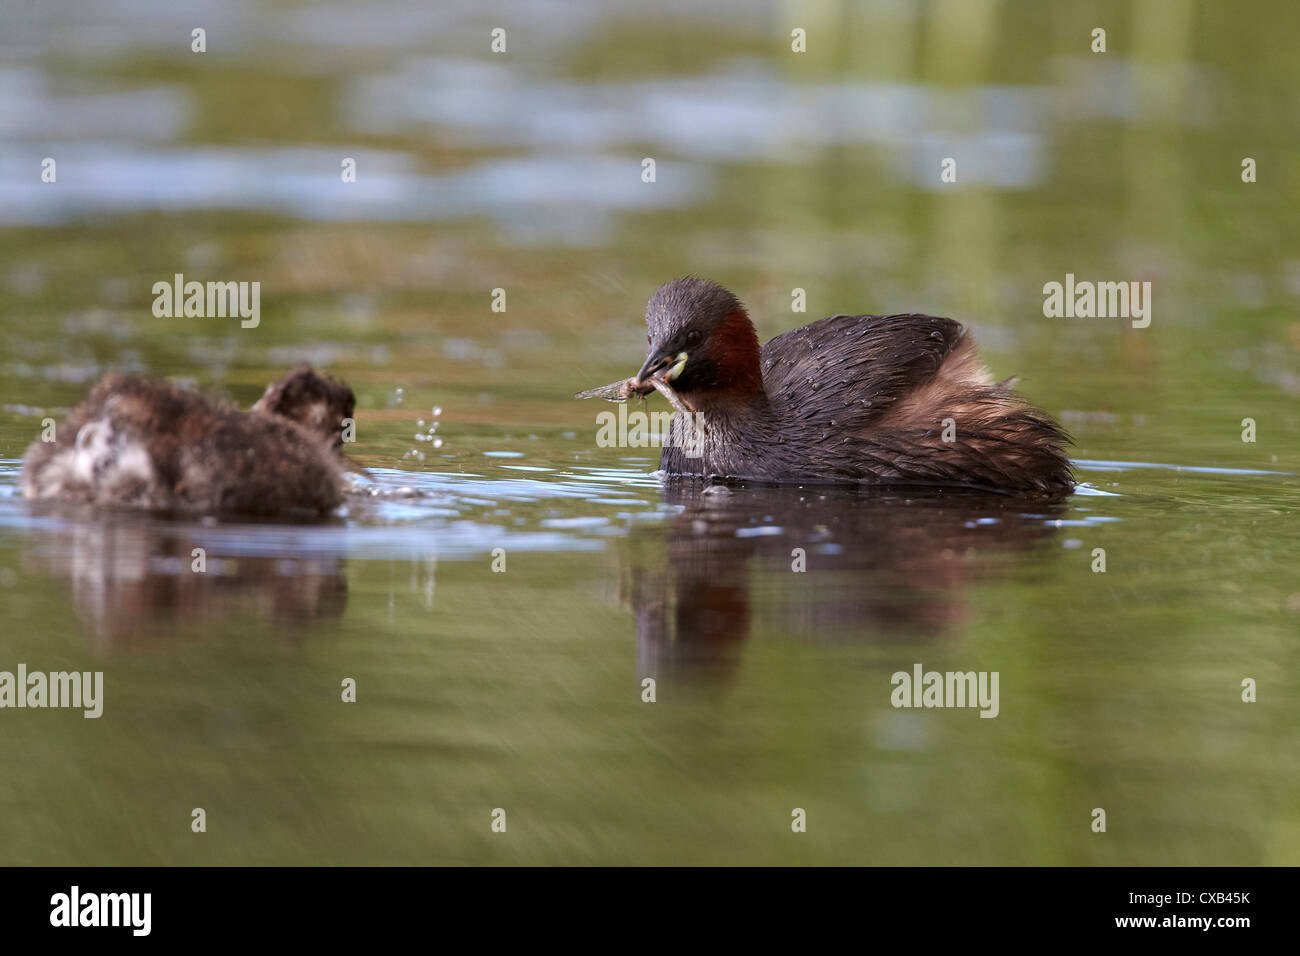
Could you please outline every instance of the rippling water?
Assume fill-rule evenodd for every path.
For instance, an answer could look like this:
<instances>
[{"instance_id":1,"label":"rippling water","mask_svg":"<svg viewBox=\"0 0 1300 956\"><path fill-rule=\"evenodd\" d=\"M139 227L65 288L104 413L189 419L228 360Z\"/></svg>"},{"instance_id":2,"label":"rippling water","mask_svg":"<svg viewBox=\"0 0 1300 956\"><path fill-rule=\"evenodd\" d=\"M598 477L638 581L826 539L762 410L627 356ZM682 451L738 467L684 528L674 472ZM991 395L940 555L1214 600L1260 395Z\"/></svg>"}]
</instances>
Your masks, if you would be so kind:
<instances>
[{"instance_id":1,"label":"rippling water","mask_svg":"<svg viewBox=\"0 0 1300 956\"><path fill-rule=\"evenodd\" d=\"M844 831L793 851L796 860L910 862L918 849L943 861L1042 861L1031 835L1061 827L1051 814L1102 800L1140 832L1118 852L1098 852L1081 831L1052 852L1058 862L1142 861L1149 852L1276 859L1254 824L1226 825L1241 810L1238 774L1272 741L1271 719L1236 702L1238 673L1285 681L1266 650L1300 614L1294 536L1258 541L1293 506L1294 476L1081 462L1088 484L1067 502L820 489L662 484L641 465L574 466L555 453L478 459L456 473L373 468L337 520L324 525L183 522L35 507L14 497L15 461L0 470L0 529L12 654L25 661L107 672L103 728L34 712L6 714L18 727L5 746L42 747L28 764L60 772L11 775L10 796L43 826L9 847L13 860L329 861L719 859L701 840L736 840L745 860L789 860L791 852L753 834L807 803L825 827ZM889 675L916 662L941 670L988 666L1002 673L1000 716L892 710ZM154 824L131 824L88 851L55 816L30 809L39 797L98 832L126 812L160 817L199 804L251 836L153 846ZM483 802L508 806L523 838L503 851L478 834ZM1264 818L1289 804L1281 777L1276 786L1251 784L1248 810ZM965 813L992 818L1006 845L974 840ZM625 816L631 806L670 834L649 844ZM1150 802L1154 793L1191 785L1203 796L1194 804ZM358 704L337 703L342 677L359 681ZM639 702L644 678L657 681L657 703ZM191 573L194 547L205 549L207 574ZM805 549L808 572L791 573L793 549ZM1096 546L1107 550L1106 574L1092 573ZM1191 849L1182 841L1192 832L1219 838ZM495 548L507 557L504 574L491 570Z\"/></svg>"}]
</instances>

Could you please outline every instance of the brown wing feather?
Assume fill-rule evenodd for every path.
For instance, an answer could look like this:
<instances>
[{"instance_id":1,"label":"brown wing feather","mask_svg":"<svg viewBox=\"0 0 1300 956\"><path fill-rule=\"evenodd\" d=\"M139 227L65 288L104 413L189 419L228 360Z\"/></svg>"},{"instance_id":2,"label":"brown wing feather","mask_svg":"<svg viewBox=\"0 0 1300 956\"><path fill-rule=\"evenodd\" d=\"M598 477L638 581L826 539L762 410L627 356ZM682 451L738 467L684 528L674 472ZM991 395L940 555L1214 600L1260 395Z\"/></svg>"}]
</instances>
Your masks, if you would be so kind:
<instances>
[{"instance_id":1,"label":"brown wing feather","mask_svg":"<svg viewBox=\"0 0 1300 956\"><path fill-rule=\"evenodd\" d=\"M762 347L761 355L765 388L769 396L795 410L806 408L809 418L829 412L831 418L850 418L862 422L878 419L896 402L933 379L945 359L962 339L964 327L951 319L919 314L832 316L775 337ZM807 400L811 392L833 387L843 412Z\"/></svg>"}]
</instances>

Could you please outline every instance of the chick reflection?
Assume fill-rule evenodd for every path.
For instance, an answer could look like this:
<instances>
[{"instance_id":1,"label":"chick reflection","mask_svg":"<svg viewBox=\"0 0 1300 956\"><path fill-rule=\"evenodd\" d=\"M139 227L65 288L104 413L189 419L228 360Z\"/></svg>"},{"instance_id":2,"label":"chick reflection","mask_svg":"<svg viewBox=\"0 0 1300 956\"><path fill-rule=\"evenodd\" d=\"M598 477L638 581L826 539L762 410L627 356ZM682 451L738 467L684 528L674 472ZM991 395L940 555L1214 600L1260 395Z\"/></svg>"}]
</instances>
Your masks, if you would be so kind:
<instances>
[{"instance_id":1,"label":"chick reflection","mask_svg":"<svg viewBox=\"0 0 1300 956\"><path fill-rule=\"evenodd\" d=\"M270 623L277 633L296 643L313 623L341 617L348 599L342 560L331 557L308 559L224 554L204 545L203 528L110 519L74 522L42 533L26 564L42 572L65 578L70 586L73 605L97 651L107 654L134 650L210 633L212 623L238 615Z\"/></svg>"},{"instance_id":2,"label":"chick reflection","mask_svg":"<svg viewBox=\"0 0 1300 956\"><path fill-rule=\"evenodd\" d=\"M757 617L792 639L923 640L955 636L973 615L966 590L974 582L1005 577L1035 544L1055 534L1048 520L1064 514L1064 500L908 490L706 485L676 480L665 487L665 500L684 509L668 524L665 563L653 541L662 529L635 535L626 548L620 590L638 616L639 677L701 676L725 681L739 664L741 645Z\"/></svg>"}]
</instances>

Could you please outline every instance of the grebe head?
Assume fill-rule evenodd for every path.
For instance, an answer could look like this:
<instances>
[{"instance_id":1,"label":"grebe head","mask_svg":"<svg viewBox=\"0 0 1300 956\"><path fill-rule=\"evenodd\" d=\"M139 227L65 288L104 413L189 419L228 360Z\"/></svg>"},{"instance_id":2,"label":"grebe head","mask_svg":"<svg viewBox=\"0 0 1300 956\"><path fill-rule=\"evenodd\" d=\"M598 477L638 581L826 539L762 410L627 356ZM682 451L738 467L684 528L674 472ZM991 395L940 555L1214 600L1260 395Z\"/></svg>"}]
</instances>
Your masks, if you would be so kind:
<instances>
[{"instance_id":1,"label":"grebe head","mask_svg":"<svg viewBox=\"0 0 1300 956\"><path fill-rule=\"evenodd\" d=\"M252 407L252 411L288 418L312 433L323 438L332 449L341 450L343 443L343 421L353 417L355 406L355 395L347 385L321 375L307 366L299 366L268 387L265 393Z\"/></svg>"},{"instance_id":2,"label":"grebe head","mask_svg":"<svg viewBox=\"0 0 1300 956\"><path fill-rule=\"evenodd\" d=\"M695 396L696 407L726 397L745 397L762 390L759 342L754 328L742 304L732 293L714 282L694 277L672 280L659 288L648 303L646 315L649 348L645 362L635 381L643 383L653 376L660 376L679 393Z\"/></svg>"}]
</instances>

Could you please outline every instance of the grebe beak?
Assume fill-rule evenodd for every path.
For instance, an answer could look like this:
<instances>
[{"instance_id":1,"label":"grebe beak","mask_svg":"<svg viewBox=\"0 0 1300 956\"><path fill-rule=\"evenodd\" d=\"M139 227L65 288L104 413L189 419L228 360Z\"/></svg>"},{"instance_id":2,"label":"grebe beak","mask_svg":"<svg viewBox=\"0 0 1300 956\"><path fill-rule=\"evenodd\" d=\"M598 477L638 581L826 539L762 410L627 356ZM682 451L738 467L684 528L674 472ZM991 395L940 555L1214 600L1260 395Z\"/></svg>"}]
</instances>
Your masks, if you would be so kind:
<instances>
[{"instance_id":1,"label":"grebe beak","mask_svg":"<svg viewBox=\"0 0 1300 956\"><path fill-rule=\"evenodd\" d=\"M634 384L641 385L651 376L663 369L667 370L661 377L666 381L671 381L677 377L685 366L689 355L685 352L673 353L664 351L655 351L650 354L636 377Z\"/></svg>"}]
</instances>

